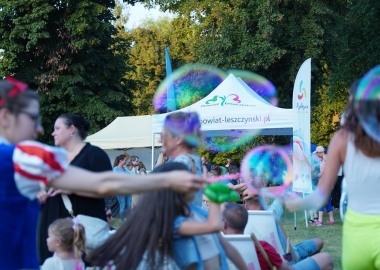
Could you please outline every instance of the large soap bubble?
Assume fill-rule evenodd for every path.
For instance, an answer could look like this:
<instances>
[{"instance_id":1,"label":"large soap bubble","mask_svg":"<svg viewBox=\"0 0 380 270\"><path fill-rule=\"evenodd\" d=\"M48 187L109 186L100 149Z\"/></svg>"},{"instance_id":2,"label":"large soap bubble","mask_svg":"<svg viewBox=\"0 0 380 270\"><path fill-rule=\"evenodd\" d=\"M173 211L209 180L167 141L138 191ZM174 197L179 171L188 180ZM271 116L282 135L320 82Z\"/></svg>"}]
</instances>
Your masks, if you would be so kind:
<instances>
[{"instance_id":1,"label":"large soap bubble","mask_svg":"<svg viewBox=\"0 0 380 270\"><path fill-rule=\"evenodd\" d=\"M370 70L368 73L363 76L358 85L354 98L354 104L356 112L361 124L368 135L378 142L380 142L380 65Z\"/></svg>"}]
</instances>

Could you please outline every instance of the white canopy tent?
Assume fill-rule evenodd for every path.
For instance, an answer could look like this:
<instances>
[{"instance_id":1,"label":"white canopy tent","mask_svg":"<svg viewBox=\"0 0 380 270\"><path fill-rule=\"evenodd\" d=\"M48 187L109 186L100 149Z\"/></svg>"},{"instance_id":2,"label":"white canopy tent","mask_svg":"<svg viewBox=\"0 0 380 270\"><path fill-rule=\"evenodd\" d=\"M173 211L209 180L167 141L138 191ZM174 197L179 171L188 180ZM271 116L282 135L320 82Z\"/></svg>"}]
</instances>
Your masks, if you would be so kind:
<instances>
[{"instance_id":1,"label":"white canopy tent","mask_svg":"<svg viewBox=\"0 0 380 270\"><path fill-rule=\"evenodd\" d=\"M146 115L142 116L136 116L118 117L106 127L96 133L87 137L86 141L105 150L112 164L116 156L123 153L126 148L129 155L137 155L144 163L147 168L148 169L154 166L151 163L152 150L151 149L152 144L158 147L161 146L158 136L153 143L152 128L152 115ZM157 152L153 158L157 158L158 154Z\"/></svg>"},{"instance_id":2,"label":"white canopy tent","mask_svg":"<svg viewBox=\"0 0 380 270\"><path fill-rule=\"evenodd\" d=\"M103 149L125 149L132 148L151 147L152 143L152 115L144 115L142 116L136 116L118 117L106 127L96 133L92 135L87 137L86 141L87 141ZM153 145L159 146L159 139L157 138Z\"/></svg>"},{"instance_id":3,"label":"white canopy tent","mask_svg":"<svg viewBox=\"0 0 380 270\"><path fill-rule=\"evenodd\" d=\"M203 99L189 106L177 111L190 112L197 112L201 120L201 129L205 137L212 137L227 136L234 137L241 136L242 133L252 130L257 130L257 134L266 135L293 135L293 110L280 108L273 106L267 102L250 88L245 82L231 74L222 82L222 83ZM152 115L152 128L153 138L162 131L163 121L168 113ZM152 160L153 158L154 148L155 144L152 144Z\"/></svg>"}]
</instances>

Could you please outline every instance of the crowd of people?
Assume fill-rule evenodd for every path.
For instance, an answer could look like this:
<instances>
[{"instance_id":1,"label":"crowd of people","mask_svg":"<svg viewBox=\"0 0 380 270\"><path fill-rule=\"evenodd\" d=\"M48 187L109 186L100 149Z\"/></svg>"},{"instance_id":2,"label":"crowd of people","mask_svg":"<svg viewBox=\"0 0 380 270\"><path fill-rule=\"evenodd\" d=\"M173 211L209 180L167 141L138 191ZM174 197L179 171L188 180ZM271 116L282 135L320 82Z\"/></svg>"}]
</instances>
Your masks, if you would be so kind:
<instances>
[{"instance_id":1,"label":"crowd of people","mask_svg":"<svg viewBox=\"0 0 380 270\"><path fill-rule=\"evenodd\" d=\"M137 156L126 157L125 153L117 156L112 167L109 158L102 149L85 142L89 127L88 122L79 115L70 113L61 115L56 119L52 135L56 146L50 146L34 141L43 131L40 120L40 107L38 95L25 84L10 77L0 82L0 200L2 204L0 236L5 245L0 245L0 266L5 269L84 269L89 266L95 269L228 269L228 260L238 269L249 269L239 251L224 238L223 234L243 234L248 218L248 210L270 210L277 218L277 233L284 251L288 243L280 226L281 218L284 211L282 202L276 200L266 209L260 202L260 194L249 189L238 179L228 179L228 174L235 175L239 172L238 165L229 157L223 165L213 164L196 153L202 135L199 115L193 112L174 112L166 116L161 137L163 152L152 173L148 174L144 165ZM285 201L285 205L290 211L319 209L318 217L313 214L310 219L316 227L323 225L323 215L325 207L329 216L328 224L334 224L331 202L331 193L342 165L347 186L348 203L343 230L343 247L342 260L344 269L380 269L380 256L377 239L380 216L378 206L380 202L376 187L380 186L380 142L369 136L359 120L355 106L356 98L350 97L343 126L331 139L328 158L323 147L319 145L314 153L312 166L315 186L314 192L305 198L293 197ZM271 244L259 240L255 249L261 269L270 269L271 265L279 269L333 269L333 260L329 254L321 251L325 242L319 238L313 238L291 246L295 253L291 259L285 258ZM117 196L121 226L93 251L86 248L86 229L77 216L82 215L109 221L110 210L105 201L105 196ZM241 203L225 203L212 201L203 194L203 189L208 177L218 177L226 174L224 182L229 188L241 194ZM70 200L73 210L69 212L63 198ZM377 100L368 105L380 106ZM367 245L365 249L360 247L364 240ZM361 84L355 84L353 94Z\"/></svg>"},{"instance_id":2,"label":"crowd of people","mask_svg":"<svg viewBox=\"0 0 380 270\"><path fill-rule=\"evenodd\" d=\"M40 204L47 197L40 196L41 191L46 187L73 193L103 197L112 195L137 193L167 188L171 188L180 192L185 192L201 188L204 182L202 178L187 172L164 173L152 175L138 176L115 173L111 171L101 172L92 172L69 164L69 156L63 148L45 145L34 141L43 130L41 123L39 98L35 91L30 90L27 85L12 78L8 78L0 83L0 174L1 206L0 217L3 221L0 226L0 237L4 245L0 245L0 260L2 269L38 269L40 265L38 260L36 236Z\"/></svg>"}]
</instances>

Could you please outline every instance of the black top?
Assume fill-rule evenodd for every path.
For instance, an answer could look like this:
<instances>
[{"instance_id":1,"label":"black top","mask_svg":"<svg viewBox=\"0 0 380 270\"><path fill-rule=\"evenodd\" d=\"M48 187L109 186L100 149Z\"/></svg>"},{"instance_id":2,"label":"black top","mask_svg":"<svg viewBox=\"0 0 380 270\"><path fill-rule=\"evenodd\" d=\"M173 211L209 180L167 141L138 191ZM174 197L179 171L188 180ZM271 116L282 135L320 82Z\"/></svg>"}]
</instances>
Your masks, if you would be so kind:
<instances>
[{"instance_id":1,"label":"black top","mask_svg":"<svg viewBox=\"0 0 380 270\"><path fill-rule=\"evenodd\" d=\"M56 196L48 198L47 202L41 207L39 229L38 245L40 261L41 265L45 260L45 259L52 256L47 247L46 240L48 233L48 227L53 221L59 218L69 217L70 215L64 205L62 199L61 195L56 195ZM90 171L100 172L101 171L110 171L112 168L109 158L103 150L96 146L86 143L78 155L74 158L70 164ZM69 197L73 207L74 215L81 214L99 218L106 221L105 203L103 198L92 198L75 195L69 195Z\"/></svg>"}]
</instances>

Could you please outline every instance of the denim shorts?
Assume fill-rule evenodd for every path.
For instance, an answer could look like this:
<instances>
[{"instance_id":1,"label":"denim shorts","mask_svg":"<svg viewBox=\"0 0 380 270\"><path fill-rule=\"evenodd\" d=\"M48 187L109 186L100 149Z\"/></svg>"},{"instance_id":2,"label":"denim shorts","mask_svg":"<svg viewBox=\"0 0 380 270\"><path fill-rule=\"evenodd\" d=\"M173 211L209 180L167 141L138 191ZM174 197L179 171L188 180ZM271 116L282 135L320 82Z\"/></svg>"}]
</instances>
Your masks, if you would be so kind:
<instances>
[{"instance_id":1,"label":"denim shorts","mask_svg":"<svg viewBox=\"0 0 380 270\"><path fill-rule=\"evenodd\" d=\"M304 260L304 259L313 255L317 253L317 248L316 243L312 240L306 240L294 246L294 250L296 254L298 257L299 261Z\"/></svg>"}]
</instances>

